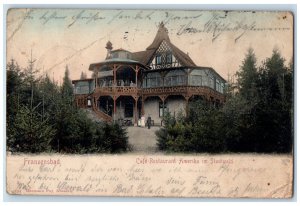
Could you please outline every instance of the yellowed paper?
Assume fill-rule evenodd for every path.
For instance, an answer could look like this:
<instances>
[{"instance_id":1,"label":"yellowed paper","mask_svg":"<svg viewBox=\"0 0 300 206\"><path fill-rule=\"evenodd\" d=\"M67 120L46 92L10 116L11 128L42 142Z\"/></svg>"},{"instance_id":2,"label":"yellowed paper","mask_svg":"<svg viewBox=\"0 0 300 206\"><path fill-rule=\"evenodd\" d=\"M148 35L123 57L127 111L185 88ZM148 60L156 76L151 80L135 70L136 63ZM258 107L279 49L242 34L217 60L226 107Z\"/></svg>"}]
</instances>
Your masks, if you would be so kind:
<instances>
[{"instance_id":1,"label":"yellowed paper","mask_svg":"<svg viewBox=\"0 0 300 206\"><path fill-rule=\"evenodd\" d=\"M36 156L28 155L7 155L7 190L10 194L45 195L68 195L111 196L168 197L226 197L279 198L287 198L292 196L293 174L293 166L292 155L253 155L246 154L242 155L119 155L40 155Z\"/></svg>"}]
</instances>

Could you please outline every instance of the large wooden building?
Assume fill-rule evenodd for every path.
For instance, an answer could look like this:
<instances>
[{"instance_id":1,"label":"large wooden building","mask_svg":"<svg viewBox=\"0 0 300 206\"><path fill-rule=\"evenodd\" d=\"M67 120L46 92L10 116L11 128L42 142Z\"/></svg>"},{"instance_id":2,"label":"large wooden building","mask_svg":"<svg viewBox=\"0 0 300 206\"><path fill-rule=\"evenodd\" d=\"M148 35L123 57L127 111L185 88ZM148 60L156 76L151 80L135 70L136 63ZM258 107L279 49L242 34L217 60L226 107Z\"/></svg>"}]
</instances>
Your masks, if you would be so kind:
<instances>
[{"instance_id":1,"label":"large wooden building","mask_svg":"<svg viewBox=\"0 0 300 206\"><path fill-rule=\"evenodd\" d=\"M163 23L161 23L153 42L147 47L145 51L131 52L121 49L113 50L112 43L108 42L106 46L107 52L107 56L105 60L97 63L90 64L89 68L94 74L94 78L77 80L72 81L75 92L75 100L78 107L85 108L92 108L99 119L110 122L122 120L129 120L136 124L142 116L151 116L155 124L160 124L164 113L167 111L175 115L180 111L185 113L188 102L196 98L200 98L205 99L216 105L222 104L225 100L224 93L225 80L213 69L209 67L203 67L197 66L189 56L171 43L168 32Z\"/></svg>"}]
</instances>

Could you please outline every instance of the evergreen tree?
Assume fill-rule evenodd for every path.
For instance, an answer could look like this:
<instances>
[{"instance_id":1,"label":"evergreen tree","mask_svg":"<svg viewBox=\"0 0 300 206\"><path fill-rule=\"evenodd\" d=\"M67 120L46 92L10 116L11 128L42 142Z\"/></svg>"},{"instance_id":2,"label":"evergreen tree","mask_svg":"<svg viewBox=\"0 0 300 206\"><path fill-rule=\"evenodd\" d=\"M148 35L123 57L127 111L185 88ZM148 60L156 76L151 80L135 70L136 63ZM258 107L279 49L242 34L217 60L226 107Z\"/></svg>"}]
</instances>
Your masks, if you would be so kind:
<instances>
[{"instance_id":1,"label":"evergreen tree","mask_svg":"<svg viewBox=\"0 0 300 206\"><path fill-rule=\"evenodd\" d=\"M55 133L55 129L49 124L48 119L42 119L42 115L35 111L37 107L31 108L26 106L22 106L18 112L16 116L15 121L13 125L14 128L12 134L13 132L12 138L8 138L8 143L9 147L12 152L28 152L32 153L41 152L49 152L51 149L50 141L51 141Z\"/></svg>"},{"instance_id":2,"label":"evergreen tree","mask_svg":"<svg viewBox=\"0 0 300 206\"><path fill-rule=\"evenodd\" d=\"M85 72L81 72L80 79L82 80L87 79L87 74Z\"/></svg>"},{"instance_id":3,"label":"evergreen tree","mask_svg":"<svg viewBox=\"0 0 300 206\"><path fill-rule=\"evenodd\" d=\"M7 68L7 82L6 86L7 108L7 118L9 125L14 118L18 110L20 105L20 101L22 90L22 86L24 79L24 75L21 71L19 65L15 63L14 59L13 59L8 63Z\"/></svg>"},{"instance_id":4,"label":"evergreen tree","mask_svg":"<svg viewBox=\"0 0 300 206\"><path fill-rule=\"evenodd\" d=\"M7 141L8 151L15 152L35 153L46 152L88 153L103 152L115 153L127 150L128 144L128 139L125 129L117 125L102 124L93 122L84 111L75 107L73 100L73 89L69 75L69 71L67 66L62 86L60 87L55 83L51 81L47 75L43 78L37 78L34 66L34 60L31 59L27 68L23 69L24 73L13 60L7 66Z\"/></svg>"},{"instance_id":5,"label":"evergreen tree","mask_svg":"<svg viewBox=\"0 0 300 206\"><path fill-rule=\"evenodd\" d=\"M73 106L73 89L70 78L69 77L69 70L67 65L66 65L64 78L63 79L63 83L60 90L59 95L56 100L55 108L55 112L53 120L56 128L57 132L55 137L51 143L53 147L56 151L60 152L62 150L66 150L67 147L73 145L68 145L70 141L68 141L72 136L73 131L77 129L71 127L75 126L75 109Z\"/></svg>"},{"instance_id":6,"label":"evergreen tree","mask_svg":"<svg viewBox=\"0 0 300 206\"><path fill-rule=\"evenodd\" d=\"M104 132L103 134L104 138L103 146L105 147L108 152L113 153L125 152L127 150L128 144L128 138L126 130L118 124L112 124L112 125L105 123L102 127L102 128Z\"/></svg>"},{"instance_id":7,"label":"evergreen tree","mask_svg":"<svg viewBox=\"0 0 300 206\"><path fill-rule=\"evenodd\" d=\"M37 78L38 70L36 69L34 64L36 60L33 59L32 55L31 53L31 58L28 62L28 66L24 69L24 82L23 87L24 85L23 91L22 104L29 104L31 108L32 106L38 104L40 100L40 96L38 85L39 87L40 78Z\"/></svg>"},{"instance_id":8,"label":"evergreen tree","mask_svg":"<svg viewBox=\"0 0 300 206\"><path fill-rule=\"evenodd\" d=\"M68 104L72 104L73 102L73 88L71 80L69 76L69 72L68 65L66 65L64 79L63 77L63 82L61 90L62 91L61 94L64 100L66 100L67 105Z\"/></svg>"},{"instance_id":9,"label":"evergreen tree","mask_svg":"<svg viewBox=\"0 0 300 206\"><path fill-rule=\"evenodd\" d=\"M245 58L242 63L242 65L237 73L237 81L239 93L241 96L247 100L250 100L255 102L257 97L257 84L258 74L256 64L256 58L254 52L252 48L249 48Z\"/></svg>"},{"instance_id":10,"label":"evergreen tree","mask_svg":"<svg viewBox=\"0 0 300 206\"><path fill-rule=\"evenodd\" d=\"M57 104L58 99L57 99L60 94L59 88L55 83L51 81L48 75L46 75L41 81L39 87L39 92L41 93L40 97L41 96L43 103L44 109L48 111L49 112L53 111L55 107L55 104Z\"/></svg>"},{"instance_id":11,"label":"evergreen tree","mask_svg":"<svg viewBox=\"0 0 300 206\"><path fill-rule=\"evenodd\" d=\"M286 98L286 94L293 92L292 85L292 78L291 73L288 68L284 64L285 60L280 54L278 50L274 50L271 58L267 58L260 69L260 74L259 83L261 88L259 94L261 100L258 108L257 119L256 118L258 132L261 138L260 140L259 151L264 151L269 152L273 151L282 152L287 152L291 151L292 141L292 99Z\"/></svg>"},{"instance_id":12,"label":"evergreen tree","mask_svg":"<svg viewBox=\"0 0 300 206\"><path fill-rule=\"evenodd\" d=\"M16 117L17 113L19 112L20 106L20 100L22 97L22 86L24 79L24 75L21 71L20 68L17 63L16 64L13 58L7 65L7 69L6 96L7 103L6 108L7 108L6 113L6 121L7 125L6 129L7 137L7 141L8 151L13 146L12 144L15 140L14 132L15 132L14 124Z\"/></svg>"}]
</instances>

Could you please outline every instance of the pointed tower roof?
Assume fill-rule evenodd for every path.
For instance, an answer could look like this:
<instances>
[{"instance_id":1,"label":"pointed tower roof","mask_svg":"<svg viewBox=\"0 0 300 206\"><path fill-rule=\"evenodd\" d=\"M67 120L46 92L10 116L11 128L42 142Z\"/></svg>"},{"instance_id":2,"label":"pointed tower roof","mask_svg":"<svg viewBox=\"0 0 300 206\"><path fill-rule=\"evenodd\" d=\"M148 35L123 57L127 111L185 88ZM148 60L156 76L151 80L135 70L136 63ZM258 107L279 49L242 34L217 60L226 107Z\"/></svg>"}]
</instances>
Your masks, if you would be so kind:
<instances>
[{"instance_id":1,"label":"pointed tower roof","mask_svg":"<svg viewBox=\"0 0 300 206\"><path fill-rule=\"evenodd\" d=\"M185 66L197 66L189 56L174 45L171 42L168 33L168 31L163 22L161 22L158 29L157 33L153 41L150 46L147 47L146 51L137 52L133 53L133 57L138 61L142 62L144 64L148 64L155 52L159 47L161 43L165 40L171 48L175 57Z\"/></svg>"},{"instance_id":2,"label":"pointed tower roof","mask_svg":"<svg viewBox=\"0 0 300 206\"><path fill-rule=\"evenodd\" d=\"M170 43L170 39L168 35L168 31L165 27L163 22L162 21L159 25L159 27L156 35L151 45L147 47L147 50L156 49L157 49L162 41L165 40L169 43Z\"/></svg>"}]
</instances>

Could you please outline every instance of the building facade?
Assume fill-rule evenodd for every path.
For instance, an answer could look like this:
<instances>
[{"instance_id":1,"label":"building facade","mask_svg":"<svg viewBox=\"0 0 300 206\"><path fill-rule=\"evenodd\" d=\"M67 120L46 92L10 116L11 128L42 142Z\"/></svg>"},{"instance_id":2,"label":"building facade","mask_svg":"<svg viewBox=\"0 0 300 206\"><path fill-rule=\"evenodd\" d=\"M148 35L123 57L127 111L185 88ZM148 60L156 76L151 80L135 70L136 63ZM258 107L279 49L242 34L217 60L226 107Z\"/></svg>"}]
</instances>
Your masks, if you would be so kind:
<instances>
[{"instance_id":1,"label":"building facade","mask_svg":"<svg viewBox=\"0 0 300 206\"><path fill-rule=\"evenodd\" d=\"M94 78L77 80L72 81L74 86L76 106L83 108L91 108L100 120L111 122L128 120L136 124L140 118L150 116L155 124L161 124L162 118L167 111L176 116L179 112L185 114L188 103L193 100L199 98L204 99L216 105L220 105L225 101L224 90L226 81L213 69L209 67L203 67L197 66L189 56L171 43L168 32L163 23L161 23L154 39L150 46L147 47L145 51L131 52L121 49L113 50L112 43L108 42L106 46L107 52L107 56L105 60L101 62L90 64L89 70L93 72Z\"/></svg>"}]
</instances>

